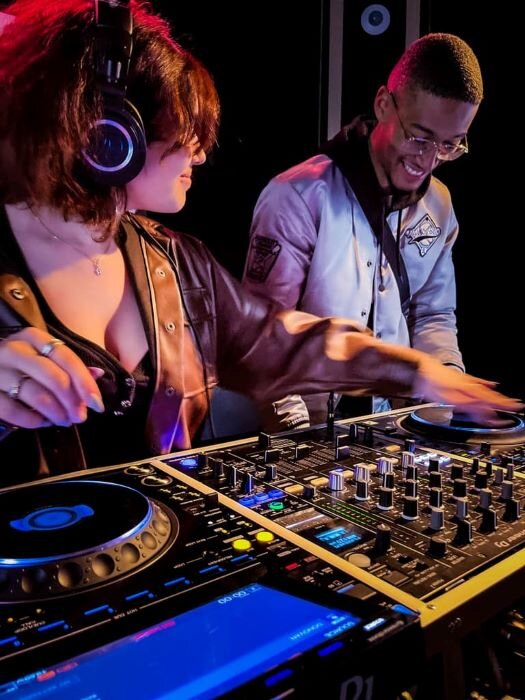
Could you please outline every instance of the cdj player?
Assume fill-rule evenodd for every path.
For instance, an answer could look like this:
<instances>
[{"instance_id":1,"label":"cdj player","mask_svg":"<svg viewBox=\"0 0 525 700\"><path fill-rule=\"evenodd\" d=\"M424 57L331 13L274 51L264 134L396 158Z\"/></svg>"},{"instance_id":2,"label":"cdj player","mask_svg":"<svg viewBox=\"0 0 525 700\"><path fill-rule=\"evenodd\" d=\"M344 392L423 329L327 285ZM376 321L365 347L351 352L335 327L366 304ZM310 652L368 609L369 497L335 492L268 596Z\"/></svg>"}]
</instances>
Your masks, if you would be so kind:
<instances>
[{"instance_id":1,"label":"cdj player","mask_svg":"<svg viewBox=\"0 0 525 700\"><path fill-rule=\"evenodd\" d=\"M276 697L306 697L313 689L333 698L393 698L415 682L418 670L397 667L394 649L399 643L421 654L421 632L418 613L382 594L370 603L363 599L360 582L351 575L348 563L334 566L242 513L229 507L220 495L161 464L143 462L44 481L0 492L0 696L20 700L43 698L150 700L154 698Z\"/></svg>"}]
</instances>

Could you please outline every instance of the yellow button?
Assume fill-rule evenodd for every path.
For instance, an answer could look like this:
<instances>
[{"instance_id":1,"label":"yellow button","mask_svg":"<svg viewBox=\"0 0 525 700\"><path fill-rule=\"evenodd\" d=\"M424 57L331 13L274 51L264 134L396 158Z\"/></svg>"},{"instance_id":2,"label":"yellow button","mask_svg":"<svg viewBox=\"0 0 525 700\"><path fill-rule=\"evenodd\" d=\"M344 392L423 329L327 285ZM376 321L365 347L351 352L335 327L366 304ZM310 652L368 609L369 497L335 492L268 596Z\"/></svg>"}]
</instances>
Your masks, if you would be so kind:
<instances>
[{"instance_id":1,"label":"yellow button","mask_svg":"<svg viewBox=\"0 0 525 700\"><path fill-rule=\"evenodd\" d=\"M383 448L384 450L385 451L391 453L398 452L402 449L400 445L394 444L390 445L389 445Z\"/></svg>"},{"instance_id":2,"label":"yellow button","mask_svg":"<svg viewBox=\"0 0 525 700\"><path fill-rule=\"evenodd\" d=\"M234 550L241 552L247 551L247 550L251 549L251 544L247 539L241 538L234 541L233 540L232 546Z\"/></svg>"},{"instance_id":3,"label":"yellow button","mask_svg":"<svg viewBox=\"0 0 525 700\"><path fill-rule=\"evenodd\" d=\"M293 484L293 485L285 487L285 491L290 494L295 495L302 495L304 491L304 486L300 484Z\"/></svg>"},{"instance_id":4,"label":"yellow button","mask_svg":"<svg viewBox=\"0 0 525 700\"><path fill-rule=\"evenodd\" d=\"M319 487L320 487L324 486L328 484L328 478L324 477L319 477L312 479L309 483L314 486Z\"/></svg>"},{"instance_id":5,"label":"yellow button","mask_svg":"<svg viewBox=\"0 0 525 700\"><path fill-rule=\"evenodd\" d=\"M274 534L268 531L262 531L257 533L255 537L256 537L257 542L261 544L268 544L272 542L275 538Z\"/></svg>"}]
</instances>

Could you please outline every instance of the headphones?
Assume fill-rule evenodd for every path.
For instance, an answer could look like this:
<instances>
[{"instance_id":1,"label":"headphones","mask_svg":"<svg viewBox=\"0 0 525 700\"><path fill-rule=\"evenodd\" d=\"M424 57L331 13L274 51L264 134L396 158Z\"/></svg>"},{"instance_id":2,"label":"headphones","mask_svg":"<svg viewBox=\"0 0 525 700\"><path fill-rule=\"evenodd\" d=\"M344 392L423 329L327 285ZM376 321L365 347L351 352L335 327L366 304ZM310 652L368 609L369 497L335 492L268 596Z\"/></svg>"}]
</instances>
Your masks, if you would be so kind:
<instances>
[{"instance_id":1,"label":"headphones","mask_svg":"<svg viewBox=\"0 0 525 700\"><path fill-rule=\"evenodd\" d=\"M128 71L132 52L133 22L128 0L95 0L95 46L94 55L97 85L102 95L103 115L95 124L89 136L88 144L82 152L84 166L92 180L100 184L121 187L138 175L144 165L147 145L143 121L137 109L126 97Z\"/></svg>"}]
</instances>

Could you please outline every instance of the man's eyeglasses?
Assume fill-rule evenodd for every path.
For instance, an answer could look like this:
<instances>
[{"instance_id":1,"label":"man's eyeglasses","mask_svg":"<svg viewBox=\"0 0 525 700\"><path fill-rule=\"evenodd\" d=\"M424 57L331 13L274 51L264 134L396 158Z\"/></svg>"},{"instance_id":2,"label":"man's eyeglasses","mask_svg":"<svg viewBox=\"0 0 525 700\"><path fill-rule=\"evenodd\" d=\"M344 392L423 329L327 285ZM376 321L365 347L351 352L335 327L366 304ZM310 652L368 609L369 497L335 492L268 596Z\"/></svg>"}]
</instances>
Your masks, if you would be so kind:
<instances>
[{"instance_id":1,"label":"man's eyeglasses","mask_svg":"<svg viewBox=\"0 0 525 700\"><path fill-rule=\"evenodd\" d=\"M468 146L466 134L459 143L444 142L438 143L431 139L411 135L405 127L400 117L395 97L393 93L389 92L400 125L404 134L405 140L403 146L406 153L412 155L426 155L433 152L438 159L442 161L449 161L454 160L468 152Z\"/></svg>"}]
</instances>

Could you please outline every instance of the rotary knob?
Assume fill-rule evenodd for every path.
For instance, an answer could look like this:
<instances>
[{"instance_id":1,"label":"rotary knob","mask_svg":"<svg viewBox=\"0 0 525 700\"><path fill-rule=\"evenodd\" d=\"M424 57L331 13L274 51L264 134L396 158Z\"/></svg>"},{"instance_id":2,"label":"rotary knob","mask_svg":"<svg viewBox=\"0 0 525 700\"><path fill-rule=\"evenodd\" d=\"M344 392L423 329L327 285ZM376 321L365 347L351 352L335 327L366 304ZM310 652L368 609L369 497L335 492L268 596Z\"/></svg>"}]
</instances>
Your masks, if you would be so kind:
<instances>
[{"instance_id":1,"label":"rotary knob","mask_svg":"<svg viewBox=\"0 0 525 700\"><path fill-rule=\"evenodd\" d=\"M514 486L513 482L508 480L504 480L501 484L501 497L503 500L507 500L513 497L513 490Z\"/></svg>"},{"instance_id":2,"label":"rotary knob","mask_svg":"<svg viewBox=\"0 0 525 700\"><path fill-rule=\"evenodd\" d=\"M435 507L441 507L443 502L443 489L436 487L430 489L429 494L429 502L430 506Z\"/></svg>"},{"instance_id":3,"label":"rotary knob","mask_svg":"<svg viewBox=\"0 0 525 700\"><path fill-rule=\"evenodd\" d=\"M415 440L411 438L407 438L404 442L404 448L406 452L415 453L416 448L416 444Z\"/></svg>"},{"instance_id":4,"label":"rotary knob","mask_svg":"<svg viewBox=\"0 0 525 700\"><path fill-rule=\"evenodd\" d=\"M415 497L418 495L418 482L415 480L406 480L405 483L405 495Z\"/></svg>"},{"instance_id":5,"label":"rotary knob","mask_svg":"<svg viewBox=\"0 0 525 700\"><path fill-rule=\"evenodd\" d=\"M440 507L431 507L431 511L430 528L435 531L443 530L444 526L444 509Z\"/></svg>"},{"instance_id":6,"label":"rotary knob","mask_svg":"<svg viewBox=\"0 0 525 700\"><path fill-rule=\"evenodd\" d=\"M433 536L430 538L429 549L429 553L431 557L436 558L440 558L444 556L447 552L447 547L448 543L446 539L442 537L438 536Z\"/></svg>"},{"instance_id":7,"label":"rotary knob","mask_svg":"<svg viewBox=\"0 0 525 700\"><path fill-rule=\"evenodd\" d=\"M360 480L356 482L356 492L355 496L356 500L364 501L369 499L368 481L362 481Z\"/></svg>"},{"instance_id":8,"label":"rotary knob","mask_svg":"<svg viewBox=\"0 0 525 700\"><path fill-rule=\"evenodd\" d=\"M429 474L429 487L432 488L437 488L441 489L442 488L443 476L440 472L432 472L430 473Z\"/></svg>"},{"instance_id":9,"label":"rotary knob","mask_svg":"<svg viewBox=\"0 0 525 700\"><path fill-rule=\"evenodd\" d=\"M265 481L272 481L276 479L277 475L277 468L275 464L267 464L265 467Z\"/></svg>"},{"instance_id":10,"label":"rotary knob","mask_svg":"<svg viewBox=\"0 0 525 700\"><path fill-rule=\"evenodd\" d=\"M463 479L464 474L464 470L462 465L453 464L451 467L450 473L450 477L451 481L455 481L457 479Z\"/></svg>"},{"instance_id":11,"label":"rotary knob","mask_svg":"<svg viewBox=\"0 0 525 700\"><path fill-rule=\"evenodd\" d=\"M388 473L393 473L394 470L395 460L391 458L385 457L380 457L377 461L377 470L379 474L384 475Z\"/></svg>"},{"instance_id":12,"label":"rotary knob","mask_svg":"<svg viewBox=\"0 0 525 700\"><path fill-rule=\"evenodd\" d=\"M328 488L333 491L340 491L344 490L345 484L344 476L342 470L331 470L329 473L329 477Z\"/></svg>"},{"instance_id":13,"label":"rotary knob","mask_svg":"<svg viewBox=\"0 0 525 700\"><path fill-rule=\"evenodd\" d=\"M484 509L489 508L492 504L492 492L489 488L485 488L480 490L479 495L479 504L480 508Z\"/></svg>"},{"instance_id":14,"label":"rotary knob","mask_svg":"<svg viewBox=\"0 0 525 700\"><path fill-rule=\"evenodd\" d=\"M378 507L382 510L390 510L393 508L394 492L394 488L388 488L383 486L379 488L379 494Z\"/></svg>"},{"instance_id":15,"label":"rotary knob","mask_svg":"<svg viewBox=\"0 0 525 700\"><path fill-rule=\"evenodd\" d=\"M407 520L413 520L417 519L418 515L418 498L411 496L403 496L403 517Z\"/></svg>"},{"instance_id":16,"label":"rotary knob","mask_svg":"<svg viewBox=\"0 0 525 700\"><path fill-rule=\"evenodd\" d=\"M453 485L453 496L461 498L467 496L467 483L466 479L455 479Z\"/></svg>"},{"instance_id":17,"label":"rotary knob","mask_svg":"<svg viewBox=\"0 0 525 700\"><path fill-rule=\"evenodd\" d=\"M354 474L356 482L359 481L369 481L371 477L371 473L372 469L371 465L364 463L357 463L354 468Z\"/></svg>"},{"instance_id":18,"label":"rotary knob","mask_svg":"<svg viewBox=\"0 0 525 700\"><path fill-rule=\"evenodd\" d=\"M374 553L378 555L384 554L390 549L391 545L391 528L387 525L381 522L377 527L375 536Z\"/></svg>"},{"instance_id":19,"label":"rotary knob","mask_svg":"<svg viewBox=\"0 0 525 700\"><path fill-rule=\"evenodd\" d=\"M472 531L472 524L469 519L465 518L457 523L456 535L454 540L455 544L460 545L470 544L473 538Z\"/></svg>"}]
</instances>

